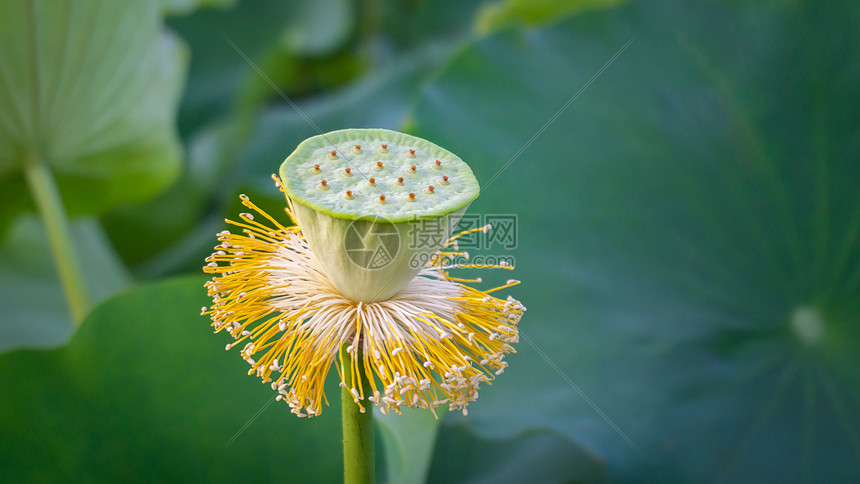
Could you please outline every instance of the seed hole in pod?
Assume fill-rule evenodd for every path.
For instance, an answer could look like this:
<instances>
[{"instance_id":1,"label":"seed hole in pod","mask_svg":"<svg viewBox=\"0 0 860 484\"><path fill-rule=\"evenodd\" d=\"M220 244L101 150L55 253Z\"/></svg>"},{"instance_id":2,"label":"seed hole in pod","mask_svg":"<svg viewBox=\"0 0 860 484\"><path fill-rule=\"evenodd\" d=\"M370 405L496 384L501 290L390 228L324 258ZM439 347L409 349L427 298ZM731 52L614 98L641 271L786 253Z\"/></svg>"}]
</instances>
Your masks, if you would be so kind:
<instances>
[{"instance_id":1,"label":"seed hole in pod","mask_svg":"<svg viewBox=\"0 0 860 484\"><path fill-rule=\"evenodd\" d=\"M371 177L368 182L369 182L369 185L374 186L375 184L375 178Z\"/></svg>"},{"instance_id":2,"label":"seed hole in pod","mask_svg":"<svg viewBox=\"0 0 860 484\"><path fill-rule=\"evenodd\" d=\"M318 186L318 188L322 190L326 190L329 188L328 183L326 179L323 179Z\"/></svg>"},{"instance_id":3,"label":"seed hole in pod","mask_svg":"<svg viewBox=\"0 0 860 484\"><path fill-rule=\"evenodd\" d=\"M383 162L378 160L374 168L375 170L379 171L383 169Z\"/></svg>"},{"instance_id":4,"label":"seed hole in pod","mask_svg":"<svg viewBox=\"0 0 860 484\"><path fill-rule=\"evenodd\" d=\"M378 199L379 203L385 203L385 199L386 199L385 195L380 195Z\"/></svg>"},{"instance_id":5,"label":"seed hole in pod","mask_svg":"<svg viewBox=\"0 0 860 484\"><path fill-rule=\"evenodd\" d=\"M434 194L435 192L435 187L431 185L426 189L426 193L430 194Z\"/></svg>"},{"instance_id":6,"label":"seed hole in pod","mask_svg":"<svg viewBox=\"0 0 860 484\"><path fill-rule=\"evenodd\" d=\"M383 153L387 153L388 151L388 145L386 144L381 144L381 145L378 149L379 152Z\"/></svg>"},{"instance_id":7,"label":"seed hole in pod","mask_svg":"<svg viewBox=\"0 0 860 484\"><path fill-rule=\"evenodd\" d=\"M397 184L400 185L402 185L404 180L403 177L399 177L397 180Z\"/></svg>"},{"instance_id":8,"label":"seed hole in pod","mask_svg":"<svg viewBox=\"0 0 860 484\"><path fill-rule=\"evenodd\" d=\"M448 184L449 182L449 177L447 176L443 176L442 179L442 184Z\"/></svg>"},{"instance_id":9,"label":"seed hole in pod","mask_svg":"<svg viewBox=\"0 0 860 484\"><path fill-rule=\"evenodd\" d=\"M311 171L315 174L319 174L321 172L319 164L315 164L312 169Z\"/></svg>"},{"instance_id":10,"label":"seed hole in pod","mask_svg":"<svg viewBox=\"0 0 860 484\"><path fill-rule=\"evenodd\" d=\"M436 159L434 164L434 168L439 169L443 168L442 167L442 164L440 160Z\"/></svg>"},{"instance_id":11,"label":"seed hole in pod","mask_svg":"<svg viewBox=\"0 0 860 484\"><path fill-rule=\"evenodd\" d=\"M351 168L347 167L346 169L345 167L344 174L346 176L351 176Z\"/></svg>"},{"instance_id":12,"label":"seed hole in pod","mask_svg":"<svg viewBox=\"0 0 860 484\"><path fill-rule=\"evenodd\" d=\"M409 193L408 196L407 200L411 202L414 202L416 197L415 193Z\"/></svg>"},{"instance_id":13,"label":"seed hole in pod","mask_svg":"<svg viewBox=\"0 0 860 484\"><path fill-rule=\"evenodd\" d=\"M410 149L409 148L408 153L406 156L410 158L414 158L416 153L414 149Z\"/></svg>"},{"instance_id":14,"label":"seed hole in pod","mask_svg":"<svg viewBox=\"0 0 860 484\"><path fill-rule=\"evenodd\" d=\"M337 159L337 151L335 150L331 150L333 151L330 151L329 156L328 154L329 159Z\"/></svg>"},{"instance_id":15,"label":"seed hole in pod","mask_svg":"<svg viewBox=\"0 0 860 484\"><path fill-rule=\"evenodd\" d=\"M359 154L357 153L361 153L361 145L357 144L353 146L353 152Z\"/></svg>"},{"instance_id":16,"label":"seed hole in pod","mask_svg":"<svg viewBox=\"0 0 860 484\"><path fill-rule=\"evenodd\" d=\"M350 190L346 190L344 194L344 198L348 200L352 200L354 197L354 195L352 191Z\"/></svg>"}]
</instances>

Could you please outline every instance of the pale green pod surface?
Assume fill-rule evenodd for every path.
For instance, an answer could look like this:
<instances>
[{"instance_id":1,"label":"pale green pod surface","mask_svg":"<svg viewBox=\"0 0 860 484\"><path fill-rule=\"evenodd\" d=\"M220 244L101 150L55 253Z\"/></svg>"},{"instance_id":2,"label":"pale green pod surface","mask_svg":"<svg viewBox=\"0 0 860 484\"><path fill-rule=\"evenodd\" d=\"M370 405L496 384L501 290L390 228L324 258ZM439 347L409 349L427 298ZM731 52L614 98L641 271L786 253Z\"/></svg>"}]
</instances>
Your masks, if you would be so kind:
<instances>
[{"instance_id":1,"label":"pale green pod surface","mask_svg":"<svg viewBox=\"0 0 860 484\"><path fill-rule=\"evenodd\" d=\"M456 155L430 142L407 134L381 129L345 129L316 136L303 141L279 168L286 195L292 200L297 220L320 266L341 294L355 301L372 302L390 298L411 281L449 236L472 201L479 195L479 185L470 168Z\"/></svg>"}]
</instances>

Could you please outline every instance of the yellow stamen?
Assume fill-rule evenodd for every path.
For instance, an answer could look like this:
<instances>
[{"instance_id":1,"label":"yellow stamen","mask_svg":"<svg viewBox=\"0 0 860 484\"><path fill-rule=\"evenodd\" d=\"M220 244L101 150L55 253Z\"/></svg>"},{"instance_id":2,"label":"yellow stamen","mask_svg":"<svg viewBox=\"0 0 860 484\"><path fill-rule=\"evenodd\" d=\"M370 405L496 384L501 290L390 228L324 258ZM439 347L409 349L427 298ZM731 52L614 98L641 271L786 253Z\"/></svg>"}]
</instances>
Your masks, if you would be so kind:
<instances>
[{"instance_id":1,"label":"yellow stamen","mask_svg":"<svg viewBox=\"0 0 860 484\"><path fill-rule=\"evenodd\" d=\"M517 324L526 308L514 299L501 300L489 294L516 285L516 280L484 292L459 283L480 281L453 277L447 271L453 268L513 268L505 264L452 264L453 257L464 256L459 252L438 252L413 281L388 300L365 304L351 301L338 294L316 263L300 229L283 225L242 196L242 204L261 216L259 222L250 213L228 223L243 233L220 232L215 252L207 260L206 272L215 275L206 285L213 304L202 311L212 319L215 332L227 331L234 339L228 349L244 343L240 354L249 363L251 372L270 384L299 417L320 415L323 404L329 404L324 393L325 379L332 365L363 411L368 400L385 412L399 412L402 406L430 409L433 413L442 404L466 413L467 405L476 399L480 384L489 383L506 368L505 354L515 352L511 345L518 342ZM445 243L446 248L461 236L488 228L483 227L456 234ZM369 378L366 386L357 378L359 365ZM345 381L344 365L351 365L351 381ZM348 362L338 351L348 344ZM287 214L292 217L292 207L288 199Z\"/></svg>"}]
</instances>

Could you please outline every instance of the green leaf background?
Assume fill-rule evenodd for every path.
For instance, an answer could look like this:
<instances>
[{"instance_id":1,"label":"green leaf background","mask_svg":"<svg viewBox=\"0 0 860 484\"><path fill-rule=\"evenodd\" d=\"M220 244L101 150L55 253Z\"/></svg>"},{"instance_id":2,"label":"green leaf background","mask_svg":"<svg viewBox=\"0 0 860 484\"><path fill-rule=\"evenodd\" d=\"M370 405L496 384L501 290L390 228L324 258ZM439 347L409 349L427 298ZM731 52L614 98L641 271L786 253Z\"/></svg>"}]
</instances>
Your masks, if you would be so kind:
<instances>
[{"instance_id":1,"label":"green leaf background","mask_svg":"<svg viewBox=\"0 0 860 484\"><path fill-rule=\"evenodd\" d=\"M177 38L163 31L156 3L138 1L126 3L85 0L77 2L6 1L0 19L0 127L0 190L10 202L0 220L8 222L30 199L20 171L31 157L48 165L57 179L67 210L74 214L102 212L119 204L142 201L161 191L175 179L179 169L180 147L173 128L176 102L184 82L184 69L187 53Z\"/></svg>"},{"instance_id":2,"label":"green leaf background","mask_svg":"<svg viewBox=\"0 0 860 484\"><path fill-rule=\"evenodd\" d=\"M73 326L53 263L44 228L38 219L32 216L24 216L18 218L5 238L0 250L4 255L3 263L0 267L0 307L4 307L2 323L0 327L0 353L16 347L53 347L65 343L72 334ZM87 268L85 284L96 301L100 301L129 284L130 276L111 247L110 242L96 220L89 218L79 218L72 227L72 237L79 258Z\"/></svg>"},{"instance_id":3,"label":"green leaf background","mask_svg":"<svg viewBox=\"0 0 860 484\"><path fill-rule=\"evenodd\" d=\"M330 406L316 420L297 419L258 381L198 312L207 303L198 269L242 192L287 222L269 175L303 138L316 134L305 115L324 131L347 127L406 129L456 152L472 166L483 188L472 213L518 215L518 247L510 251L494 246L481 255L513 254L522 284L511 292L528 307L512 364L470 409L469 416L376 415L379 482L854 482L860 479L860 120L859 8L852 3L825 1L463 2L80 1L7 0L0 16L0 387L0 481L237 481L338 482L342 474L337 383L330 381ZM73 333L47 241L20 173L25 155L35 153L47 161L71 215L99 215L73 218L73 243L98 306ZM226 39L232 41L269 79L263 79ZM510 276L484 273L485 287ZM299 106L299 114L268 82Z\"/></svg>"},{"instance_id":4,"label":"green leaf background","mask_svg":"<svg viewBox=\"0 0 860 484\"><path fill-rule=\"evenodd\" d=\"M332 450L339 448L339 410L336 405L327 415L310 421L296 419L281 402L275 402L272 389L247 375L247 364L235 354L227 355L218 337L205 330L205 317L194 315L207 298L200 290L205 279L199 276L142 288L119 295L93 312L66 347L50 351L17 351L0 356L0 384L7 396L0 407L0 451L4 480L17 481L66 482L82 478L93 481L183 482L190 480L235 482L242 481L335 482L343 471L339 459L332 459Z\"/></svg>"},{"instance_id":5,"label":"green leaf background","mask_svg":"<svg viewBox=\"0 0 860 484\"><path fill-rule=\"evenodd\" d=\"M530 309L522 323L521 355L466 421L481 435L502 436L537 426L551 426L605 458L618 480L811 481L850 481L860 476L860 399L858 228L858 92L851 81L860 73L857 56L840 47L857 43L858 9L837 3L797 4L778 9L771 5L695 5L661 1L579 16L538 31L508 30L475 43L456 56L415 107L414 133L444 143L471 163L484 186L473 211L519 215L518 274L526 283L518 294ZM634 42L500 174L499 169L632 38ZM548 365L544 355L594 401L594 409ZM809 338L796 325L821 325L821 336ZM613 426L637 444L634 449Z\"/></svg>"}]
</instances>

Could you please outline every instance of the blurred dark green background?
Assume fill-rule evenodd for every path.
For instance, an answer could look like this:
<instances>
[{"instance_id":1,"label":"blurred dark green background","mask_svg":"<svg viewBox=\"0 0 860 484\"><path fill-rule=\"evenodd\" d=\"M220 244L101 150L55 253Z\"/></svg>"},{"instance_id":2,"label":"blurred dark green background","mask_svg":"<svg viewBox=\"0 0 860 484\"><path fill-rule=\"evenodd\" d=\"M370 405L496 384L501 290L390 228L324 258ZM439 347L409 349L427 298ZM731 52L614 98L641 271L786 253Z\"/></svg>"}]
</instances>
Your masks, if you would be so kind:
<instances>
[{"instance_id":1,"label":"blurred dark green background","mask_svg":"<svg viewBox=\"0 0 860 484\"><path fill-rule=\"evenodd\" d=\"M300 141L317 133L348 127L379 127L408 131L454 151L471 165L483 187L472 213L518 215L515 277L525 282L512 293L529 308L520 325L522 336L508 371L483 392L467 417L448 415L440 422L422 413L377 418L380 479L386 482L859 482L860 476L860 8L856 2L786 0L740 1L475 0L319 1L195 0L132 1L0 0L0 456L0 482L338 482L342 473L338 398L318 419L296 420L248 370L198 312L207 302L200 267L243 192L272 213L282 214L283 200L269 177ZM67 257L79 263L90 303L78 328L68 308L46 227L57 227L33 195L54 180L70 222ZM485 288L508 275L485 276Z\"/></svg>"}]
</instances>

